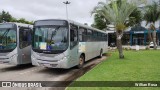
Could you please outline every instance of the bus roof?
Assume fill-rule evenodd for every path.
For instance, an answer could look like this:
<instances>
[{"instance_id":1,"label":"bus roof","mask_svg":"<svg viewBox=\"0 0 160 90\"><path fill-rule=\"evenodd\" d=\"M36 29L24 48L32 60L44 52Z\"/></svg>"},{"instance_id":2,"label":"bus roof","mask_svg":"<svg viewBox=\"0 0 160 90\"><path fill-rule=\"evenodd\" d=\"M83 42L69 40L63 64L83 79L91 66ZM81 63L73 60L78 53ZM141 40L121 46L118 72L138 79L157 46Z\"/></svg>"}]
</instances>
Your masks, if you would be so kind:
<instances>
[{"instance_id":1,"label":"bus roof","mask_svg":"<svg viewBox=\"0 0 160 90\"><path fill-rule=\"evenodd\" d=\"M96 31L103 33L105 33L107 32L94 28L87 25L82 24L71 20L66 20L70 23L72 23L79 26L90 29Z\"/></svg>"},{"instance_id":2,"label":"bus roof","mask_svg":"<svg viewBox=\"0 0 160 90\"><path fill-rule=\"evenodd\" d=\"M34 22L40 21L44 21L53 20L57 20L68 21L66 22L71 23L79 26L82 27L90 29L96 31L103 33L104 33L108 34L106 32L92 27L79 23L72 20L60 19L46 19L42 20L38 20Z\"/></svg>"},{"instance_id":3,"label":"bus roof","mask_svg":"<svg viewBox=\"0 0 160 90\"><path fill-rule=\"evenodd\" d=\"M1 24L16 24L18 26L24 27L28 27L33 28L33 25L29 24L20 23L14 22L8 22L4 23L0 23Z\"/></svg>"}]
</instances>

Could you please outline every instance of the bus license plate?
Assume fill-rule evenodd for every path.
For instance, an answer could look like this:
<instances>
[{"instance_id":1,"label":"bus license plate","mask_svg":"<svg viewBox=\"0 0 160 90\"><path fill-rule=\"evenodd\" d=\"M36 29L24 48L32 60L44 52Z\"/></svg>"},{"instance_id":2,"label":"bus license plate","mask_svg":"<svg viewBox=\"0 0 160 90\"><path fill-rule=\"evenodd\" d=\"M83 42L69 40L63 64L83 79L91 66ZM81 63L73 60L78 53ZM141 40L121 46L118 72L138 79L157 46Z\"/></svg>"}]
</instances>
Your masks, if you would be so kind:
<instances>
[{"instance_id":1,"label":"bus license plate","mask_svg":"<svg viewBox=\"0 0 160 90\"><path fill-rule=\"evenodd\" d=\"M50 64L42 63L41 65L44 67L50 67Z\"/></svg>"}]
</instances>

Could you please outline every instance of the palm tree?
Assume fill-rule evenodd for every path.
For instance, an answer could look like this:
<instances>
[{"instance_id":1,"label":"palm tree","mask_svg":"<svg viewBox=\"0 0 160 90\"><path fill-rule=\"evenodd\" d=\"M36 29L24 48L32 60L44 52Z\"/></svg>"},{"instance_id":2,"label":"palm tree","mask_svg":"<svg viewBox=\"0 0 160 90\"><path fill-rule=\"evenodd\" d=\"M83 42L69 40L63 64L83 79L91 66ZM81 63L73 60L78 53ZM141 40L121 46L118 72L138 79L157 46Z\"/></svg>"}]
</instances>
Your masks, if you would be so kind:
<instances>
[{"instance_id":1,"label":"palm tree","mask_svg":"<svg viewBox=\"0 0 160 90\"><path fill-rule=\"evenodd\" d=\"M108 4L103 2L99 2L98 4L99 5L95 7L92 13L96 13L100 14L106 18L109 22L115 26L116 32L117 48L119 52L119 58L121 59L125 58L124 57L122 46L122 43L121 39L123 36L124 29L125 31L127 27L126 23L128 22L129 18L129 17L133 11L137 8L137 5L139 5L143 3L145 3L140 0L130 0L130 2L127 1L129 0L120 0L120 1L118 4L117 1L113 0L110 0L110 4Z\"/></svg>"},{"instance_id":2,"label":"palm tree","mask_svg":"<svg viewBox=\"0 0 160 90\"><path fill-rule=\"evenodd\" d=\"M129 20L124 24L128 27L135 26L137 25L140 25L143 19L143 16L141 10L138 8L136 8L131 14L129 17ZM103 18L105 17L96 13L94 16L94 22L91 26L98 29L102 30L110 28L106 25L110 25L110 22L105 18Z\"/></svg>"},{"instance_id":3,"label":"palm tree","mask_svg":"<svg viewBox=\"0 0 160 90\"><path fill-rule=\"evenodd\" d=\"M152 40L154 44L154 49L158 49L157 48L156 44L157 46L156 41L156 33L155 22L158 21L159 17L160 19L160 6L155 2L153 2L153 4L146 6L145 9L144 20L147 21L147 25L146 23L147 26L149 22L150 24L150 29L149 27L148 32L150 40L149 39L150 43ZM153 30L152 36L151 34L151 30Z\"/></svg>"}]
</instances>

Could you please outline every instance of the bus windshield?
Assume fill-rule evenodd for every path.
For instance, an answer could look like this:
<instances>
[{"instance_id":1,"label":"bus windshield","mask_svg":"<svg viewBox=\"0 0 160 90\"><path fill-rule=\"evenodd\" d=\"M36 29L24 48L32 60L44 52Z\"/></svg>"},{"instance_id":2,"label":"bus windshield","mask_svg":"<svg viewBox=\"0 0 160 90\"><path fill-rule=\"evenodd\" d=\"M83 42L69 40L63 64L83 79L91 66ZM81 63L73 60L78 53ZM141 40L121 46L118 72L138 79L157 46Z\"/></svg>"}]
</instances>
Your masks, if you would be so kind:
<instances>
[{"instance_id":1,"label":"bus windshield","mask_svg":"<svg viewBox=\"0 0 160 90\"><path fill-rule=\"evenodd\" d=\"M60 50L58 51L63 51L67 49L68 45L68 28L64 26L36 26L34 29L33 42L33 46L32 44L33 49L39 50L43 50L52 52L56 51Z\"/></svg>"},{"instance_id":2,"label":"bus windshield","mask_svg":"<svg viewBox=\"0 0 160 90\"><path fill-rule=\"evenodd\" d=\"M12 50L16 48L16 30L15 30L11 28L1 28L0 26L0 51L8 50Z\"/></svg>"}]
</instances>

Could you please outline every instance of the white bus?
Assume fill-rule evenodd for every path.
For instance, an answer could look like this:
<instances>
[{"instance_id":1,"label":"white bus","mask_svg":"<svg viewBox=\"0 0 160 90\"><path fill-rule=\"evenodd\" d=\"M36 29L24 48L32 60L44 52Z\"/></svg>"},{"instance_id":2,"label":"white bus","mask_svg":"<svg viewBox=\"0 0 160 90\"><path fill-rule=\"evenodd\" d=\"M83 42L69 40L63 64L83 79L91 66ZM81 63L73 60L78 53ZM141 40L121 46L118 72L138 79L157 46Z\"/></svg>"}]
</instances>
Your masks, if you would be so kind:
<instances>
[{"instance_id":1,"label":"white bus","mask_svg":"<svg viewBox=\"0 0 160 90\"><path fill-rule=\"evenodd\" d=\"M31 63L31 37L32 39L31 32L32 34L33 25L24 24L20 23L0 23L0 63L16 65L26 64Z\"/></svg>"},{"instance_id":2,"label":"white bus","mask_svg":"<svg viewBox=\"0 0 160 90\"><path fill-rule=\"evenodd\" d=\"M32 50L31 54L32 64L36 66L41 66L51 68L62 68L67 69L76 66L79 68L81 68L85 62L93 58L98 56L102 57L102 54L106 52L107 52L108 43L107 39L108 37L107 33L97 29L89 27L90 26L84 25L73 21L67 20L53 19L50 19L46 20L39 20L34 23L33 35L32 46Z\"/></svg>"}]
</instances>

